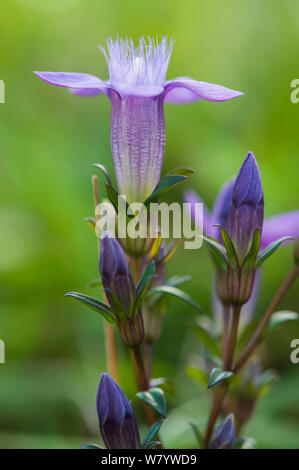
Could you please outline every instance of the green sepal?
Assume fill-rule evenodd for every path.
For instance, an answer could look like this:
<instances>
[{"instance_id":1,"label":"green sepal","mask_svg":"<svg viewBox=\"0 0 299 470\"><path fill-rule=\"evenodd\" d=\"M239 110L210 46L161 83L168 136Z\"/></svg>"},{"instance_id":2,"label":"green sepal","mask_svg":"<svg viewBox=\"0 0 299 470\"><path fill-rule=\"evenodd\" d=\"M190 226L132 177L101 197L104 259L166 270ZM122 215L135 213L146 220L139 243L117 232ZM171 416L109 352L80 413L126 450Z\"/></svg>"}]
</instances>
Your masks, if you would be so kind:
<instances>
[{"instance_id":1,"label":"green sepal","mask_svg":"<svg viewBox=\"0 0 299 470\"><path fill-rule=\"evenodd\" d=\"M265 249L260 252L257 258L256 267L260 268L264 261L274 253L283 242L289 240L294 240L292 239L294 238L286 236L288 237L283 237L275 241L268 245Z\"/></svg>"},{"instance_id":2,"label":"green sepal","mask_svg":"<svg viewBox=\"0 0 299 470\"><path fill-rule=\"evenodd\" d=\"M118 198L119 194L115 188L111 185L109 183L105 182L105 187L106 193L108 198L112 204L117 214L118 210Z\"/></svg>"},{"instance_id":3,"label":"green sepal","mask_svg":"<svg viewBox=\"0 0 299 470\"><path fill-rule=\"evenodd\" d=\"M161 178L161 179L152 193L146 200L144 203L145 207L146 206L153 202L156 202L158 198L159 197L167 192L173 187L186 179L186 176L180 175L169 175L167 176Z\"/></svg>"},{"instance_id":4,"label":"green sepal","mask_svg":"<svg viewBox=\"0 0 299 470\"><path fill-rule=\"evenodd\" d=\"M233 267L239 267L239 263L238 256L233 243L229 235L225 229L220 225L216 224L214 225L220 228L223 240L226 250L229 265Z\"/></svg>"},{"instance_id":5,"label":"green sepal","mask_svg":"<svg viewBox=\"0 0 299 470\"><path fill-rule=\"evenodd\" d=\"M254 231L253 240L250 248L246 256L242 265L242 268L250 268L254 266L256 262L259 251L261 239L261 230L258 228Z\"/></svg>"},{"instance_id":6,"label":"green sepal","mask_svg":"<svg viewBox=\"0 0 299 470\"><path fill-rule=\"evenodd\" d=\"M105 450L105 448L99 445L92 443L86 443L81 446L81 449L96 449Z\"/></svg>"},{"instance_id":7,"label":"green sepal","mask_svg":"<svg viewBox=\"0 0 299 470\"><path fill-rule=\"evenodd\" d=\"M108 322L115 326L116 326L116 322L112 311L108 305L101 301L92 297L85 295L81 293L73 292L69 292L64 296L66 297L70 297L74 298L84 304L91 309L102 315Z\"/></svg>"},{"instance_id":8,"label":"green sepal","mask_svg":"<svg viewBox=\"0 0 299 470\"><path fill-rule=\"evenodd\" d=\"M164 393L162 389L155 387L156 388L151 388L147 391L145 391L137 393L137 396L150 406L159 414L164 418L166 418L166 405Z\"/></svg>"},{"instance_id":9,"label":"green sepal","mask_svg":"<svg viewBox=\"0 0 299 470\"><path fill-rule=\"evenodd\" d=\"M203 449L204 447L204 440L203 435L200 430L198 426L191 422L189 423L194 433L196 440L199 449Z\"/></svg>"},{"instance_id":10,"label":"green sepal","mask_svg":"<svg viewBox=\"0 0 299 470\"><path fill-rule=\"evenodd\" d=\"M153 295L158 293L162 293L174 296L182 300L192 306L197 310L202 313L202 308L198 305L196 301L191 298L190 296L180 289L176 287L168 285L162 285L160 286L155 287L148 292L147 297L149 297Z\"/></svg>"},{"instance_id":11,"label":"green sepal","mask_svg":"<svg viewBox=\"0 0 299 470\"><path fill-rule=\"evenodd\" d=\"M158 441L154 441L155 438L159 432L162 425L165 421L165 419L161 419L163 420L158 421L151 426L141 445L142 448L147 449L154 447L153 443L154 444L157 445L161 443Z\"/></svg>"},{"instance_id":12,"label":"green sepal","mask_svg":"<svg viewBox=\"0 0 299 470\"><path fill-rule=\"evenodd\" d=\"M298 320L299 316L299 314L295 312L291 311L278 311L274 313L273 313L270 320L267 328L267 332L271 331L273 328L287 321L294 320Z\"/></svg>"},{"instance_id":13,"label":"green sepal","mask_svg":"<svg viewBox=\"0 0 299 470\"><path fill-rule=\"evenodd\" d=\"M208 385L207 387L208 389L214 386L218 383L233 376L234 374L233 372L229 371L224 371L220 368L213 368L210 375Z\"/></svg>"},{"instance_id":14,"label":"green sepal","mask_svg":"<svg viewBox=\"0 0 299 470\"><path fill-rule=\"evenodd\" d=\"M209 250L213 258L213 260L217 268L222 270L226 270L227 266L227 259L226 252L223 246L215 240L212 238L204 236L203 238L206 242L208 244Z\"/></svg>"}]
</instances>

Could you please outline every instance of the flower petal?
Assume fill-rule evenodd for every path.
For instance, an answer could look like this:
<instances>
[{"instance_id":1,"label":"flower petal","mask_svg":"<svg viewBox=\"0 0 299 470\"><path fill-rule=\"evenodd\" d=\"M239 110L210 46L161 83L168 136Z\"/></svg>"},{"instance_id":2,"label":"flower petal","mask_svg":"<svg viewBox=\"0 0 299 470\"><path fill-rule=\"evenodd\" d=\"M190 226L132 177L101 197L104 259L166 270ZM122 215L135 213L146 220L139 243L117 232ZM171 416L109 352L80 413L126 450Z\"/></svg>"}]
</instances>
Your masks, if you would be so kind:
<instances>
[{"instance_id":1,"label":"flower petal","mask_svg":"<svg viewBox=\"0 0 299 470\"><path fill-rule=\"evenodd\" d=\"M39 78L48 83L56 86L65 87L78 90L74 93L80 94L85 96L95 94L105 93L109 87L107 84L97 77L88 74L82 73L76 73L54 72L34 72Z\"/></svg>"},{"instance_id":2,"label":"flower petal","mask_svg":"<svg viewBox=\"0 0 299 470\"><path fill-rule=\"evenodd\" d=\"M169 103L178 104L194 102L200 99L205 99L205 100L218 102L230 100L239 96L243 95L243 93L238 91L232 90L223 86L206 82L202 82L194 80L188 77L180 77L166 82L164 90L165 101Z\"/></svg>"},{"instance_id":3,"label":"flower petal","mask_svg":"<svg viewBox=\"0 0 299 470\"><path fill-rule=\"evenodd\" d=\"M269 218L264 221L261 242L261 250L277 239L287 236L299 238L299 210L295 211L285 212Z\"/></svg>"}]
</instances>

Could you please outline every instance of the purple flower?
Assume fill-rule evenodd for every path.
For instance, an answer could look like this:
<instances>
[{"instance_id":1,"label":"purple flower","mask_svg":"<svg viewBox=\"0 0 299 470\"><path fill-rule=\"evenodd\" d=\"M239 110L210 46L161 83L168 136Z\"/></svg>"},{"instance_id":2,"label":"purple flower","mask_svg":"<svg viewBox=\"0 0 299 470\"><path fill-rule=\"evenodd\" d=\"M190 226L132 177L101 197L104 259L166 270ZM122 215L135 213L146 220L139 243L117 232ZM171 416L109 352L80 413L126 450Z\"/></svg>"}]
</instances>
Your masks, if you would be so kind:
<instances>
[{"instance_id":1,"label":"purple flower","mask_svg":"<svg viewBox=\"0 0 299 470\"><path fill-rule=\"evenodd\" d=\"M252 152L249 152L242 165L233 186L232 196L232 200L227 219L227 230L234 244L240 263L242 262L248 252L253 240L253 235L256 229L262 231L264 214L264 199L260 172L255 158Z\"/></svg>"},{"instance_id":2,"label":"purple flower","mask_svg":"<svg viewBox=\"0 0 299 470\"><path fill-rule=\"evenodd\" d=\"M216 102L229 100L244 94L219 85L197 81L187 77L180 77L167 82L166 74L173 47L173 41L168 42L164 36L160 43L150 38L146 41L142 36L136 48L131 38L123 40L118 38L114 41L110 38L107 42L107 51L101 47L106 59L109 70L109 79L104 81L92 75L81 73L35 72L41 79L53 85L70 88L74 93L83 96L106 94L111 102L111 145L119 193L126 194L128 202L143 201L150 195L159 181L164 154L165 132L163 102L177 104L194 102L203 99Z\"/></svg>"},{"instance_id":3,"label":"purple flower","mask_svg":"<svg viewBox=\"0 0 299 470\"><path fill-rule=\"evenodd\" d=\"M98 388L96 404L99 421L100 432L105 445L107 449L136 449L141 448L138 428L134 414L130 403L119 386L107 373L102 373Z\"/></svg>"},{"instance_id":4,"label":"purple flower","mask_svg":"<svg viewBox=\"0 0 299 470\"><path fill-rule=\"evenodd\" d=\"M234 418L233 414L229 414L224 420L215 430L212 436L211 441L209 448L212 449L232 449L236 440L236 434Z\"/></svg>"},{"instance_id":5,"label":"purple flower","mask_svg":"<svg viewBox=\"0 0 299 470\"><path fill-rule=\"evenodd\" d=\"M274 216L269 218L264 221L262 236L261 241L261 250L267 246L271 243L278 239L283 237L288 236L295 238L299 238L299 210L295 211L285 212Z\"/></svg>"}]
</instances>

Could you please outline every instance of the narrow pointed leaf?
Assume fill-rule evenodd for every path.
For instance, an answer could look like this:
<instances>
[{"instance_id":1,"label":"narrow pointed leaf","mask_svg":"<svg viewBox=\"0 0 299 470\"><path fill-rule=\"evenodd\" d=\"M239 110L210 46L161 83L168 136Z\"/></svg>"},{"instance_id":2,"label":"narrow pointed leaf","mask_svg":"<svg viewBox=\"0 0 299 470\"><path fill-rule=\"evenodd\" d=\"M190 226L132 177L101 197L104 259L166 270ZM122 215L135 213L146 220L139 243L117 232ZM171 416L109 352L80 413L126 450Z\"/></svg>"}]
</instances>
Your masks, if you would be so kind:
<instances>
[{"instance_id":1,"label":"narrow pointed leaf","mask_svg":"<svg viewBox=\"0 0 299 470\"><path fill-rule=\"evenodd\" d=\"M157 293L163 293L174 296L182 300L195 308L197 311L202 312L202 309L196 301L191 298L188 294L181 290L176 287L167 285L163 285L161 286L157 286L150 290L147 296L149 297Z\"/></svg>"},{"instance_id":2,"label":"narrow pointed leaf","mask_svg":"<svg viewBox=\"0 0 299 470\"><path fill-rule=\"evenodd\" d=\"M153 202L157 201L158 197L164 194L177 184L186 179L186 176L180 175L169 175L162 178L161 179L154 190L152 194L148 197L144 203L145 205L146 206Z\"/></svg>"},{"instance_id":3,"label":"narrow pointed leaf","mask_svg":"<svg viewBox=\"0 0 299 470\"><path fill-rule=\"evenodd\" d=\"M150 443L151 445L153 441L159 432L162 425L165 421L163 418L162 420L158 421L151 426L149 430L142 443L142 448L150 448L149 445ZM156 440L156 444L157 446L157 442Z\"/></svg>"},{"instance_id":4,"label":"narrow pointed leaf","mask_svg":"<svg viewBox=\"0 0 299 470\"><path fill-rule=\"evenodd\" d=\"M174 275L166 281L166 285L173 286L175 287L176 286L180 285L185 282L189 281L193 278L191 276L187 275L184 276Z\"/></svg>"},{"instance_id":5,"label":"narrow pointed leaf","mask_svg":"<svg viewBox=\"0 0 299 470\"><path fill-rule=\"evenodd\" d=\"M92 164L92 166L100 169L104 174L106 178L108 184L113 187L113 184L108 172L108 171L105 166L101 165L102 164L98 164L94 163L96 164Z\"/></svg>"},{"instance_id":6,"label":"narrow pointed leaf","mask_svg":"<svg viewBox=\"0 0 299 470\"><path fill-rule=\"evenodd\" d=\"M284 241L291 240L294 238L290 237L284 237L275 241L270 244L263 250L259 253L256 265L259 269L264 262L264 261L273 254Z\"/></svg>"},{"instance_id":7,"label":"narrow pointed leaf","mask_svg":"<svg viewBox=\"0 0 299 470\"><path fill-rule=\"evenodd\" d=\"M194 327L194 330L197 336L200 341L208 350L211 354L213 356L219 356L220 354L220 348L218 343L217 342L205 328L201 325L197 323Z\"/></svg>"},{"instance_id":8,"label":"narrow pointed leaf","mask_svg":"<svg viewBox=\"0 0 299 470\"><path fill-rule=\"evenodd\" d=\"M170 175L179 175L188 177L189 176L193 174L194 174L194 170L190 168L184 167L180 168L177 168L172 170L167 174Z\"/></svg>"},{"instance_id":9,"label":"narrow pointed leaf","mask_svg":"<svg viewBox=\"0 0 299 470\"><path fill-rule=\"evenodd\" d=\"M71 297L74 298L82 303L91 309L102 315L107 321L113 325L116 325L116 323L112 312L109 306L103 302L99 301L99 300L89 296L87 296L83 294L75 292L70 292L64 295L67 297Z\"/></svg>"},{"instance_id":10,"label":"narrow pointed leaf","mask_svg":"<svg viewBox=\"0 0 299 470\"><path fill-rule=\"evenodd\" d=\"M220 368L216 368L212 369L209 379L208 385L207 387L208 389L214 386L218 383L233 376L234 375L233 372L229 371L224 371Z\"/></svg>"},{"instance_id":11,"label":"narrow pointed leaf","mask_svg":"<svg viewBox=\"0 0 299 470\"><path fill-rule=\"evenodd\" d=\"M176 393L175 387L174 386L167 378L161 377L161 378L150 379L150 387L153 388L158 387L160 388L164 391L172 395L175 395Z\"/></svg>"},{"instance_id":12,"label":"narrow pointed leaf","mask_svg":"<svg viewBox=\"0 0 299 470\"><path fill-rule=\"evenodd\" d=\"M204 439L202 434L198 426L197 426L191 422L189 423L194 433L199 449L203 449L204 447Z\"/></svg>"},{"instance_id":13,"label":"narrow pointed leaf","mask_svg":"<svg viewBox=\"0 0 299 470\"><path fill-rule=\"evenodd\" d=\"M164 393L160 388L152 388L147 391L137 393L137 396L150 406L159 414L164 418L166 418L166 404L165 400Z\"/></svg>"},{"instance_id":14,"label":"narrow pointed leaf","mask_svg":"<svg viewBox=\"0 0 299 470\"><path fill-rule=\"evenodd\" d=\"M104 448L99 445L91 443L86 443L81 446L81 449L98 449L103 450Z\"/></svg>"},{"instance_id":15,"label":"narrow pointed leaf","mask_svg":"<svg viewBox=\"0 0 299 470\"><path fill-rule=\"evenodd\" d=\"M299 314L295 312L291 311L277 311L272 315L267 329L269 331L268 332L277 326L287 321L294 320L298 320L299 316Z\"/></svg>"}]
</instances>

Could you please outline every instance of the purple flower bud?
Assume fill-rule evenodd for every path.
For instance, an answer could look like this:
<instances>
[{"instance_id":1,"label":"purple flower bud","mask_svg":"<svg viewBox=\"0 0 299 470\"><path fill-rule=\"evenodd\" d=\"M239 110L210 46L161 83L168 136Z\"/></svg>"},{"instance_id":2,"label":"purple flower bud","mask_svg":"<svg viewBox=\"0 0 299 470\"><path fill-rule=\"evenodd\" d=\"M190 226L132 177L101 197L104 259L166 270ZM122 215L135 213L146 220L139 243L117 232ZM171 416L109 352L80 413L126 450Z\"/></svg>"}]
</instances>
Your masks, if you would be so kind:
<instances>
[{"instance_id":1,"label":"purple flower bud","mask_svg":"<svg viewBox=\"0 0 299 470\"><path fill-rule=\"evenodd\" d=\"M215 430L212 436L211 441L209 448L212 449L229 449L233 448L236 438L236 434L235 427L234 418L233 414L229 414L224 420Z\"/></svg>"},{"instance_id":2,"label":"purple flower bud","mask_svg":"<svg viewBox=\"0 0 299 470\"><path fill-rule=\"evenodd\" d=\"M111 238L107 233L102 238L100 244L100 264L99 268L104 289L109 303L116 317L120 335L123 341L127 346L132 347L141 343L144 337L144 325L141 310L135 312L133 308L136 297L136 288L128 266L126 256L119 242L115 238Z\"/></svg>"},{"instance_id":3,"label":"purple flower bud","mask_svg":"<svg viewBox=\"0 0 299 470\"><path fill-rule=\"evenodd\" d=\"M137 449L141 447L139 433L135 417L130 403L119 386L107 373L102 373L98 388L96 404L99 421L99 425L102 438L107 449Z\"/></svg>"},{"instance_id":4,"label":"purple flower bud","mask_svg":"<svg viewBox=\"0 0 299 470\"><path fill-rule=\"evenodd\" d=\"M232 203L229 212L227 224L228 233L229 233L235 246L240 262L242 262L250 248L255 230L258 228L262 231L264 212L264 201L261 177L259 169L255 158L252 152L249 152L242 165L234 184L232 195Z\"/></svg>"},{"instance_id":5,"label":"purple flower bud","mask_svg":"<svg viewBox=\"0 0 299 470\"><path fill-rule=\"evenodd\" d=\"M108 300L113 310L117 315L120 306L128 316L130 315L132 306L136 296L136 288L131 273L130 273L126 256L119 242L107 234L102 237L100 244L100 263L99 268L102 279L103 286Z\"/></svg>"}]
</instances>

